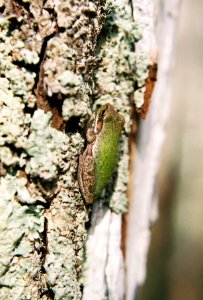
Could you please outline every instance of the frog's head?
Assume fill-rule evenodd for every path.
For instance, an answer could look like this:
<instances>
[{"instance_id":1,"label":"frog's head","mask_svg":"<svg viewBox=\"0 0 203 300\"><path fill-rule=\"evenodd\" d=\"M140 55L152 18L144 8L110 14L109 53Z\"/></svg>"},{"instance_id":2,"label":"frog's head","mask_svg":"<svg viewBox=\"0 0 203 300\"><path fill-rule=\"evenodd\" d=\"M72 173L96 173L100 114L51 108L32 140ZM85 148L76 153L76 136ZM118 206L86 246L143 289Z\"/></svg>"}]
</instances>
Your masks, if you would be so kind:
<instances>
[{"instance_id":1,"label":"frog's head","mask_svg":"<svg viewBox=\"0 0 203 300\"><path fill-rule=\"evenodd\" d=\"M97 126L98 130L102 128L103 123L115 122L119 124L121 128L124 126L125 121L122 115L121 115L116 111L112 105L107 103L107 104L102 105L98 110L97 115Z\"/></svg>"}]
</instances>

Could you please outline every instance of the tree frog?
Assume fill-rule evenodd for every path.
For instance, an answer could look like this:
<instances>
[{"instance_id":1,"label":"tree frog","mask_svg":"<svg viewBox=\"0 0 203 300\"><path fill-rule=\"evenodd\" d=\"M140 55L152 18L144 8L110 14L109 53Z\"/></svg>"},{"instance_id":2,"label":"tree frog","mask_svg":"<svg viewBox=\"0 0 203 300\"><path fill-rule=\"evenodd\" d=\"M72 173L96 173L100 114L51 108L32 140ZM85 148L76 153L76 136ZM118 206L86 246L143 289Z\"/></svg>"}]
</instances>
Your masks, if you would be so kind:
<instances>
[{"instance_id":1,"label":"tree frog","mask_svg":"<svg viewBox=\"0 0 203 300\"><path fill-rule=\"evenodd\" d=\"M93 202L96 197L97 199L108 182L117 164L118 158L118 147L122 129L125 122L123 116L116 111L112 105L108 104L104 104L98 109L97 113L92 116L89 121L87 127L86 137L87 141L87 146L83 154L79 156L78 178L80 190L84 199L87 204L89 204Z\"/></svg>"}]
</instances>

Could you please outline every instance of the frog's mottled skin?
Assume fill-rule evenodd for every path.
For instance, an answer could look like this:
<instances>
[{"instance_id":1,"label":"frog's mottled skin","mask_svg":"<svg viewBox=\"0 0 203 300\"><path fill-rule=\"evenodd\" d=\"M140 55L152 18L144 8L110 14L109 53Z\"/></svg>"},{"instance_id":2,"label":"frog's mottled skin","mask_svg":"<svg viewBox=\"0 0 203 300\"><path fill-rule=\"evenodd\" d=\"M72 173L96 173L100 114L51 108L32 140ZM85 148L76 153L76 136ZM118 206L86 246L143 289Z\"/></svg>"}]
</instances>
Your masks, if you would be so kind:
<instances>
[{"instance_id":1,"label":"frog's mottled skin","mask_svg":"<svg viewBox=\"0 0 203 300\"><path fill-rule=\"evenodd\" d=\"M101 106L95 115L89 120L86 136L88 144L86 149L79 159L78 177L80 189L86 203L91 204L93 200L99 196L111 177L114 170L117 164L118 158L118 146L121 133L124 124L124 120L123 116L116 111L113 106L109 104L104 104L106 105Z\"/></svg>"}]
</instances>

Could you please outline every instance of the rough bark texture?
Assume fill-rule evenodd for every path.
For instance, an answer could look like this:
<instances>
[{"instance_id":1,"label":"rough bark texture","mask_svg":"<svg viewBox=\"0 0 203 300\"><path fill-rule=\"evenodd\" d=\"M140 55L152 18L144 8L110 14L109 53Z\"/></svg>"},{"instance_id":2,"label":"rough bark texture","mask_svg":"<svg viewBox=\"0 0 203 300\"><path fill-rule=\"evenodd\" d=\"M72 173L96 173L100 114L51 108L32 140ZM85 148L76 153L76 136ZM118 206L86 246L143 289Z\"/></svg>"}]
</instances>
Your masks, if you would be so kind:
<instances>
[{"instance_id":1,"label":"rough bark texture","mask_svg":"<svg viewBox=\"0 0 203 300\"><path fill-rule=\"evenodd\" d=\"M122 299L127 292L127 299L132 299L138 281L135 277L134 284L129 269L132 257L128 252L133 249L128 245L138 237L133 236L129 238L126 250L128 278L124 271L124 261L121 243L122 214L127 211L128 204L127 193L129 173L129 139L136 108L145 118L154 82L154 73L148 71L155 68L153 27L154 15L152 1L136 1L131 3L119 0L107 1L102 0L94 1L85 0L79 1L47 0L1 1L0 33L1 37L0 56L1 74L0 83L0 143L1 147L0 228L0 299L81 299L83 293L83 299ZM99 105L109 102L125 117L125 127L120 146L120 161L111 182L97 202L91 207L86 207L79 191L77 179L78 158L84 146L84 127L89 116ZM142 200L149 206L152 199L152 192L149 198ZM155 167L151 172L156 174L158 158L155 156ZM149 134L142 129L141 140ZM132 222L133 210L129 213L129 221ZM151 190L155 180L153 174L151 182ZM139 258L135 256L132 260L136 262ZM135 175L145 177L145 173ZM124 284L127 277L127 290ZM147 227L150 219L147 215Z\"/></svg>"}]
</instances>

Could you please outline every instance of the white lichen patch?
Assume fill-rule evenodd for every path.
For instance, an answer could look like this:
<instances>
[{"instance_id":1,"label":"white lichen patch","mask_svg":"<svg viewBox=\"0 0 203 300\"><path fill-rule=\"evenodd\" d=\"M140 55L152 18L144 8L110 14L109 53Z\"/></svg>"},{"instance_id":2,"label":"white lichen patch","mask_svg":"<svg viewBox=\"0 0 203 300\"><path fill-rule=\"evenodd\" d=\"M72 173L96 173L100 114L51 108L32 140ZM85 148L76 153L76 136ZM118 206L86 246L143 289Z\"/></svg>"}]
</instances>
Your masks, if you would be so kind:
<instances>
[{"instance_id":1,"label":"white lichen patch","mask_svg":"<svg viewBox=\"0 0 203 300\"><path fill-rule=\"evenodd\" d=\"M65 121L67 121L72 117L74 117L81 116L79 125L82 125L82 120L87 118L85 117L90 114L90 111L88 105L89 105L87 101L86 103L85 101L82 103L78 102L74 97L69 97L69 98L64 100L62 108L62 114Z\"/></svg>"},{"instance_id":2,"label":"white lichen patch","mask_svg":"<svg viewBox=\"0 0 203 300\"><path fill-rule=\"evenodd\" d=\"M75 68L74 67L74 57L76 57L75 51L67 45L67 37L63 34L61 34L57 37L53 37L48 43L46 53L46 58L43 66L44 72L44 81L46 86L47 94L51 96L60 92L65 95L76 95L83 81L81 76L76 75L71 69Z\"/></svg>"},{"instance_id":3,"label":"white lichen patch","mask_svg":"<svg viewBox=\"0 0 203 300\"><path fill-rule=\"evenodd\" d=\"M36 100L32 92L35 83L35 79L36 75L35 72L27 71L25 67L20 67L13 62L15 62L24 60L25 63L37 63L39 60L37 53L34 50L33 52L25 48L25 44L21 41L14 37L15 32L13 36L9 34L9 30L10 22L5 18L1 18L0 27L1 30L0 35L1 40L2 40L0 48L0 55L1 73L4 74L4 78L1 78L1 93L3 89L3 91L11 97L21 97L21 100L26 104L32 108Z\"/></svg>"},{"instance_id":4,"label":"white lichen patch","mask_svg":"<svg viewBox=\"0 0 203 300\"><path fill-rule=\"evenodd\" d=\"M29 124L30 120L30 115L24 113L24 108L25 106L22 100L22 98L14 96L12 91L9 88L9 80L5 78L1 78L0 81L1 85L0 96L0 134L0 145L2 146L6 144L13 144L17 147L20 140L28 134L28 133L25 129L28 124Z\"/></svg>"}]
</instances>

